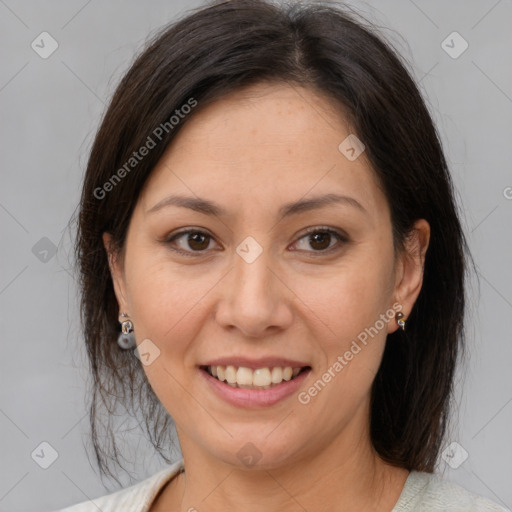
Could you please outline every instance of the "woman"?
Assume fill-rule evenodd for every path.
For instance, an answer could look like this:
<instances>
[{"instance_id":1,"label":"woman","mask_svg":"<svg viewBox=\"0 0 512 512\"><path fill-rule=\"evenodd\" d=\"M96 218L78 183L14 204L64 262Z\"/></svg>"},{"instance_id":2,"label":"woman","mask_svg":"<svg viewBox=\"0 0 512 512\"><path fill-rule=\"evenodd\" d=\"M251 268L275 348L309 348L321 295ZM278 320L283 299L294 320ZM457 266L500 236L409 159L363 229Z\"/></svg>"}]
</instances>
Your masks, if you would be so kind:
<instances>
[{"instance_id":1,"label":"woman","mask_svg":"<svg viewBox=\"0 0 512 512\"><path fill-rule=\"evenodd\" d=\"M465 277L468 252L454 200L452 183L436 130L415 84L394 51L360 22L335 7L320 5L278 7L260 0L220 2L198 10L164 30L138 58L120 84L105 115L91 152L81 197L77 250L81 278L83 327L94 380L91 419L96 456L102 473L108 473L108 452L99 441L97 409L121 397L135 412L139 403L151 441L160 453L169 445L173 418L183 458L146 480L113 494L68 508L66 512L121 510L139 511L248 510L500 511L504 509L432 474L444 439L456 360L463 342Z\"/></svg>"}]
</instances>

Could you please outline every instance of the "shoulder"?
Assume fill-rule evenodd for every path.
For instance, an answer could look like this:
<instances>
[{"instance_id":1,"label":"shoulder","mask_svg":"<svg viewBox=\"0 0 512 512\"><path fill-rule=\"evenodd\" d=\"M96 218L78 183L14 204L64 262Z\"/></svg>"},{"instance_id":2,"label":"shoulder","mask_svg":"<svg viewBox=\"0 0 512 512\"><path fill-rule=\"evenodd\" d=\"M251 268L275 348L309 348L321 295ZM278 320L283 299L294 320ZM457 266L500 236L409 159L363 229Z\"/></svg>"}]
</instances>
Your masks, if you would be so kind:
<instances>
[{"instance_id":1,"label":"shoulder","mask_svg":"<svg viewBox=\"0 0 512 512\"><path fill-rule=\"evenodd\" d=\"M511 512L494 502L483 497L475 495L457 484L444 479L434 474L414 471L409 475L399 499L392 512L488 512Z\"/></svg>"},{"instance_id":2,"label":"shoulder","mask_svg":"<svg viewBox=\"0 0 512 512\"><path fill-rule=\"evenodd\" d=\"M54 512L98 512L99 509L103 512L112 512L122 510L136 510L140 512L146 512L160 490L167 482L181 471L183 467L183 460L179 460L144 480L131 486L110 494L73 505L64 509L60 509Z\"/></svg>"}]
</instances>

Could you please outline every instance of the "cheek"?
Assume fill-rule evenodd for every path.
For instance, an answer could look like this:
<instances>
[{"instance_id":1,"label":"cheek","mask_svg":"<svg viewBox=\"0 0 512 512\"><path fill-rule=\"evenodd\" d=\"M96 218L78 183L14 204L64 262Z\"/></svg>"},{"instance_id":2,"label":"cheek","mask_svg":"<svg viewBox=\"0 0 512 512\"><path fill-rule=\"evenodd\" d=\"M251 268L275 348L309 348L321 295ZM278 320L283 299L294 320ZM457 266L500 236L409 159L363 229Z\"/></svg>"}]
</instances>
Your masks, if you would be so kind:
<instances>
[{"instance_id":1,"label":"cheek","mask_svg":"<svg viewBox=\"0 0 512 512\"><path fill-rule=\"evenodd\" d=\"M386 280L378 281L377 276L379 268L374 266L372 272L340 274L326 293L317 295L314 300L315 306L311 308L323 322L315 322L319 327L314 337L319 341L318 349L324 353L315 375L299 398L299 402L310 407L304 421L309 424L327 411L331 411L325 421L326 428L338 429L349 423L368 402L372 384L381 362L387 335L387 318L390 318Z\"/></svg>"},{"instance_id":2,"label":"cheek","mask_svg":"<svg viewBox=\"0 0 512 512\"><path fill-rule=\"evenodd\" d=\"M177 265L158 253L150 255L149 251L133 257L127 268L127 280L132 314L134 321L137 338L141 340L147 338L153 340L162 351L179 352L201 327L200 317L206 293L216 285L221 285L220 276L210 270L200 270L198 266Z\"/></svg>"},{"instance_id":3,"label":"cheek","mask_svg":"<svg viewBox=\"0 0 512 512\"><path fill-rule=\"evenodd\" d=\"M325 353L325 360L321 361L318 371L321 381L316 388L320 390L325 382L332 392L322 393L322 398L316 401L316 406L328 405L339 408L339 396L343 397L344 406L339 410L339 414L348 414L356 409L368 394L381 360L386 341L388 320L392 318L392 276L393 255L392 246L366 246L343 260L343 265L338 266L321 284L318 279L310 278L298 284L298 294L310 308L309 316L311 325L314 317L319 318L314 323L319 327L314 337L322 342L319 348Z\"/></svg>"},{"instance_id":4,"label":"cheek","mask_svg":"<svg viewBox=\"0 0 512 512\"><path fill-rule=\"evenodd\" d=\"M362 250L342 260L342 264L333 267L332 271L323 274L321 279L315 276L297 279L294 285L294 290L298 296L310 310L309 317L317 316L316 324L323 328L323 339L330 340L334 347L338 349L369 327L373 326L380 316L388 310L391 305L393 276L392 271L392 258L390 252L386 257L386 251L381 251L381 257L377 258L373 256L378 251Z\"/></svg>"},{"instance_id":5,"label":"cheek","mask_svg":"<svg viewBox=\"0 0 512 512\"><path fill-rule=\"evenodd\" d=\"M126 269L127 283L129 283L130 305L134 322L137 342L149 339L158 348L154 353L158 354L150 364L142 366L155 393L167 411L171 411L173 417L181 418L181 411L188 411L187 395L183 393L183 386L188 386L190 377L189 371L195 364L191 357L190 350L191 343L196 339L204 319L204 312L202 300L207 290L216 282L205 273L202 277L190 267L185 271L178 269L162 257L141 254L133 257Z\"/></svg>"}]
</instances>

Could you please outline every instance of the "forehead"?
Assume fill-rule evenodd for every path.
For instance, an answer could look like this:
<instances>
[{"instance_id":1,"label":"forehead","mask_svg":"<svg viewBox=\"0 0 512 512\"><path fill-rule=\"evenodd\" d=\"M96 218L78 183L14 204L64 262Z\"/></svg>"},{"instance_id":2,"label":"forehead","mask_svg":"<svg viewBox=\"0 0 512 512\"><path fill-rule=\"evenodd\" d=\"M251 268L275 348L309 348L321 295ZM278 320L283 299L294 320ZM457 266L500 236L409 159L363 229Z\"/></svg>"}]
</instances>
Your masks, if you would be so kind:
<instances>
[{"instance_id":1,"label":"forehead","mask_svg":"<svg viewBox=\"0 0 512 512\"><path fill-rule=\"evenodd\" d=\"M281 204L307 197L328 193L336 193L354 196L369 209L381 209L386 207L385 200L374 173L363 154L353 162L340 152L339 145L352 133L340 106L310 89L295 85L262 83L243 88L201 108L200 104L177 135L152 173L141 196L141 202L146 210L170 193L178 192L212 199L235 209L255 205L268 206L272 203Z\"/></svg>"}]
</instances>

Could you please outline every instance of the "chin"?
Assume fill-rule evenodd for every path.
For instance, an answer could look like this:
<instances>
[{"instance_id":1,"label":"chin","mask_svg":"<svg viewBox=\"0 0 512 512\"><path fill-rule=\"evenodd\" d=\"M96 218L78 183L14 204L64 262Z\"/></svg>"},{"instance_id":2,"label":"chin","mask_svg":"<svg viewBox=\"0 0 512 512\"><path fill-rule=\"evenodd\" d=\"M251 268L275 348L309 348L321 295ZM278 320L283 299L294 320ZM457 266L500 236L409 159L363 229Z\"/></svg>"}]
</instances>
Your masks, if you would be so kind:
<instances>
[{"instance_id":1,"label":"chin","mask_svg":"<svg viewBox=\"0 0 512 512\"><path fill-rule=\"evenodd\" d=\"M211 447L209 451L211 456L239 470L273 470L297 462L301 457L306 457L305 448L308 444L305 440L295 439L283 430L279 435L267 428L259 427L240 428L238 434L220 447L218 439L209 441Z\"/></svg>"}]
</instances>

